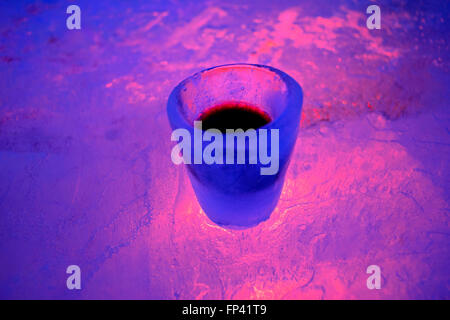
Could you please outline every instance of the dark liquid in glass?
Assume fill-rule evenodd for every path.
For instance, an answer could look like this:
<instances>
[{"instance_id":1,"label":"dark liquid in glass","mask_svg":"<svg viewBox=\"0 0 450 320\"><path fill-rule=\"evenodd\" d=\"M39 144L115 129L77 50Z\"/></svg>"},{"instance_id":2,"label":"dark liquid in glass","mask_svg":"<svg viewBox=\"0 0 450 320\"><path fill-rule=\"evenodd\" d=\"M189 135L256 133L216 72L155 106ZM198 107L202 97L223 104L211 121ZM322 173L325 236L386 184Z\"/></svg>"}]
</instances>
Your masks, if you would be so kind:
<instances>
[{"instance_id":1,"label":"dark liquid in glass","mask_svg":"<svg viewBox=\"0 0 450 320\"><path fill-rule=\"evenodd\" d=\"M224 133L226 129L241 129L245 131L249 129L257 129L271 122L270 116L259 108L253 106L240 103L227 103L212 107L206 110L199 116L198 120L202 122L202 130L217 129Z\"/></svg>"}]
</instances>

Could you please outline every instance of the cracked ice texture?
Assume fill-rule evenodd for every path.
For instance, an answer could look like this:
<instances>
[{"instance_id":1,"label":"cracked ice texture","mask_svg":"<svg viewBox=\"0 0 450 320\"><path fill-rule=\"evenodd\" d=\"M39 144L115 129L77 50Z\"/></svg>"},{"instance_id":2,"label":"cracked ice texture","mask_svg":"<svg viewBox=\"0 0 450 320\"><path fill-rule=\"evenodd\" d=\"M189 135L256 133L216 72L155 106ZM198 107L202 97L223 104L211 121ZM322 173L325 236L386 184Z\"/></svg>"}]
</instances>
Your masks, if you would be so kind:
<instances>
[{"instance_id":1,"label":"cracked ice texture","mask_svg":"<svg viewBox=\"0 0 450 320\"><path fill-rule=\"evenodd\" d=\"M125 3L78 1L82 11L82 31L68 31L65 27L65 6L54 1L1 3L0 8L0 281L1 298L93 298L232 299L379 298L449 298L449 172L450 149L448 101L449 92L448 3L387 1L381 4L382 30L368 30L365 26L365 5L346 1L250 1L206 1L157 1ZM199 207L183 167L173 165L170 159L170 131L165 110L166 97L177 83L194 72L210 66L235 62L266 63L291 74L303 87L305 96L301 129L278 207L269 220L250 230L234 231L220 228L209 221ZM66 266L77 263L82 269L82 291L76 292L66 290ZM365 269L372 264L382 267L382 290L367 290Z\"/></svg>"}]
</instances>

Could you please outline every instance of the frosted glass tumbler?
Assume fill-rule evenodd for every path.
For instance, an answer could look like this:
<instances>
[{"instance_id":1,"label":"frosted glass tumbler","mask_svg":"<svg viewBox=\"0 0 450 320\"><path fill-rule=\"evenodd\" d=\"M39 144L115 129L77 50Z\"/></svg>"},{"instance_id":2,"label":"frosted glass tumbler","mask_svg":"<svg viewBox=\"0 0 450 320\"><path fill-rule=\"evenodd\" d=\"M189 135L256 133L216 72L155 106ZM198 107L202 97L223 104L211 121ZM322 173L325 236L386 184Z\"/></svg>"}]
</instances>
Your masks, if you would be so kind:
<instances>
[{"instance_id":1,"label":"frosted glass tumbler","mask_svg":"<svg viewBox=\"0 0 450 320\"><path fill-rule=\"evenodd\" d=\"M259 129L279 129L279 171L272 175L262 175L260 168L265 167L259 163L231 164L193 164L186 164L190 180L200 205L205 213L214 223L227 228L250 228L268 219L276 206L281 193L289 160L296 141L299 127L303 96L301 87L296 81L284 72L268 66L248 64L232 64L210 68L195 74L181 82L172 92L168 100L167 109L169 121L173 130L181 128L188 130L193 138L195 130L194 123L204 112L212 107L226 103L246 104L257 107L270 117L271 121ZM227 153L225 141L227 133L223 133L223 153ZM272 152L270 143L268 143L268 155ZM192 143L192 156L195 151ZM234 150L236 155L238 150Z\"/></svg>"}]
</instances>

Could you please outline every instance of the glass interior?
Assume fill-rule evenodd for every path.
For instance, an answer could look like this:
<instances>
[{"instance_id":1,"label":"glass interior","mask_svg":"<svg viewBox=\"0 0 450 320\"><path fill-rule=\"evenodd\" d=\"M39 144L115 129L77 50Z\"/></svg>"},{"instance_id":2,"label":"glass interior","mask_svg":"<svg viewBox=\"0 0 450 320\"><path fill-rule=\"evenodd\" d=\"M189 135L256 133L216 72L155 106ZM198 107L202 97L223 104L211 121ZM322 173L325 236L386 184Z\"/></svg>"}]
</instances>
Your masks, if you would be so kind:
<instances>
[{"instance_id":1,"label":"glass interior","mask_svg":"<svg viewBox=\"0 0 450 320\"><path fill-rule=\"evenodd\" d=\"M179 104L180 112L188 123L192 125L194 120L197 120L201 113L210 108L224 103L235 102L249 104L260 109L268 114L272 120L276 119L285 109L287 96L287 86L281 77L277 74L266 68L250 65L232 65L218 67L206 70L195 75L187 79L182 83L179 94Z\"/></svg>"}]
</instances>

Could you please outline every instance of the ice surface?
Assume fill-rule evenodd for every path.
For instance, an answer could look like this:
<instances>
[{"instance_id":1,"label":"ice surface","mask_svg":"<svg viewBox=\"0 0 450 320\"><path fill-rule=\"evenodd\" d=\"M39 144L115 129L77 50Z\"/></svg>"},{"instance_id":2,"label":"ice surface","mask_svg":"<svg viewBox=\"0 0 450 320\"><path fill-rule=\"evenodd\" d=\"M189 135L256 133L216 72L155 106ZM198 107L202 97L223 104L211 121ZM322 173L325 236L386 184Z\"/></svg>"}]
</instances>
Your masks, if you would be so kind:
<instances>
[{"instance_id":1,"label":"ice surface","mask_svg":"<svg viewBox=\"0 0 450 320\"><path fill-rule=\"evenodd\" d=\"M65 5L50 0L32 3L2 2L0 8L0 298L157 298L161 299L284 298L449 298L449 260L450 118L447 99L449 95L448 4L436 1L405 3L394 1L382 5L382 29L370 31L365 26L365 6L348 1L262 1L214 1L164 1L113 3L106 1L77 1L82 10L82 31L68 31L65 26ZM305 97L301 129L280 202L269 221L247 231L224 230L209 221L198 206L184 168L171 164L170 130L165 110L167 95L180 80L206 67L233 62L254 62L272 65L290 74L303 86ZM66 266L77 263L82 269L82 291L66 290ZM383 278L381 290L366 289L366 267L373 264L380 265Z\"/></svg>"}]
</instances>

